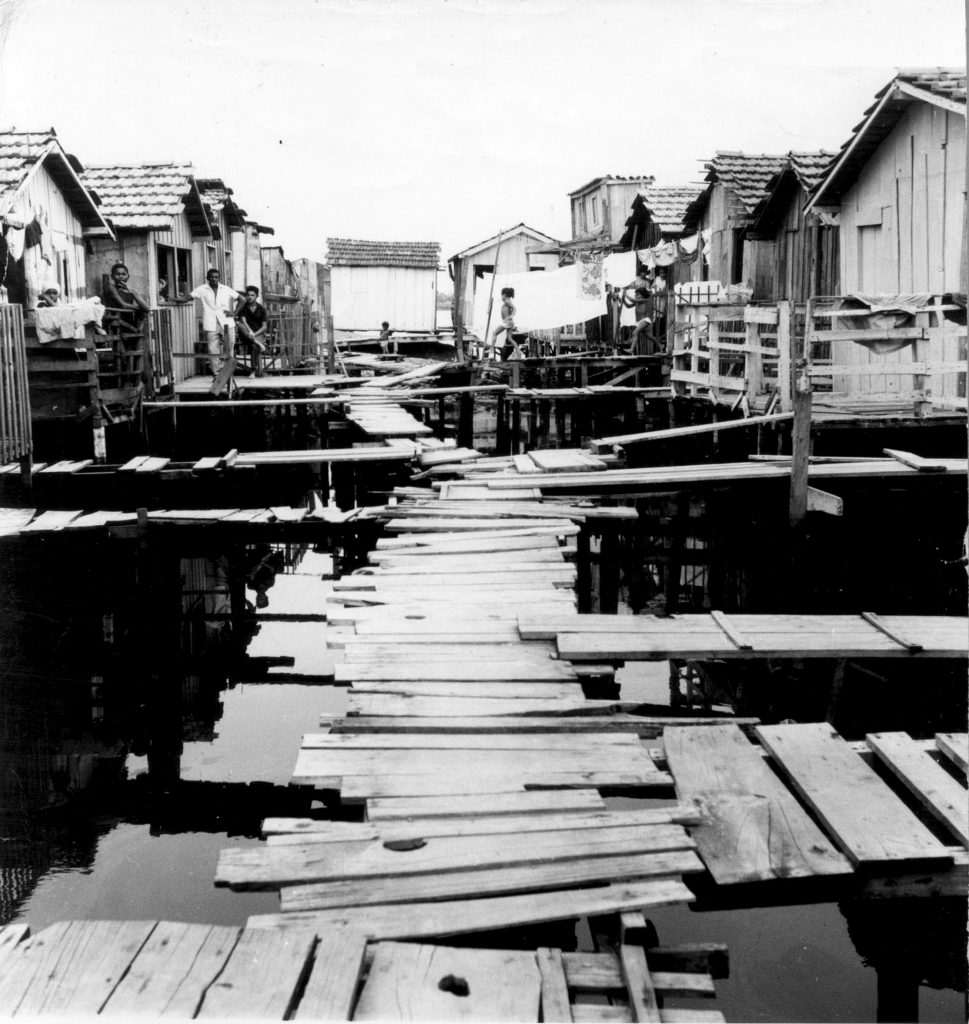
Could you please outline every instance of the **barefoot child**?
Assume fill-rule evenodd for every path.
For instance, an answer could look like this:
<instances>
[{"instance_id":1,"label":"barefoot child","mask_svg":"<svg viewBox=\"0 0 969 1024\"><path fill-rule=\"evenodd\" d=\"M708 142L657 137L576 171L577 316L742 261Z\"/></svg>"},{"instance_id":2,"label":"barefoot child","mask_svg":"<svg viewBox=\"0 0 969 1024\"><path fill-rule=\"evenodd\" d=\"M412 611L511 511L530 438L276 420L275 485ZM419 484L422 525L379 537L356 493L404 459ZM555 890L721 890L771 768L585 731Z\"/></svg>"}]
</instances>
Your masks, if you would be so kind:
<instances>
[{"instance_id":1,"label":"barefoot child","mask_svg":"<svg viewBox=\"0 0 969 1024\"><path fill-rule=\"evenodd\" d=\"M500 313L502 322L492 330L491 339L493 352L497 356L497 338L501 332L506 331L506 343L513 345L516 353L520 355L520 350L514 341L513 334L516 330L514 319L516 311L516 307L513 301L515 292L514 288L506 287L501 290L502 304Z\"/></svg>"}]
</instances>

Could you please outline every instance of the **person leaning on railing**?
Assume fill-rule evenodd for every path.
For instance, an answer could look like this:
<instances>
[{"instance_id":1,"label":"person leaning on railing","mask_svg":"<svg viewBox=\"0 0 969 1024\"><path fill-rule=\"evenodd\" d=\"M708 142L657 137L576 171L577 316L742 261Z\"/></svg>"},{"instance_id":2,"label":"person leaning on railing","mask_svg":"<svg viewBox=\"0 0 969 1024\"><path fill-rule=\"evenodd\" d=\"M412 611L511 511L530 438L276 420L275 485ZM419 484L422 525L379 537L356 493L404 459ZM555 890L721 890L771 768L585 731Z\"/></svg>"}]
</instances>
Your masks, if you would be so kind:
<instances>
[{"instance_id":1,"label":"person leaning on railing","mask_svg":"<svg viewBox=\"0 0 969 1024\"><path fill-rule=\"evenodd\" d=\"M127 266L121 262L112 265L110 276L105 283L102 300L110 315L111 324L119 329L127 328L129 333L140 333L142 324L149 309L149 305L128 287L129 273Z\"/></svg>"}]
</instances>

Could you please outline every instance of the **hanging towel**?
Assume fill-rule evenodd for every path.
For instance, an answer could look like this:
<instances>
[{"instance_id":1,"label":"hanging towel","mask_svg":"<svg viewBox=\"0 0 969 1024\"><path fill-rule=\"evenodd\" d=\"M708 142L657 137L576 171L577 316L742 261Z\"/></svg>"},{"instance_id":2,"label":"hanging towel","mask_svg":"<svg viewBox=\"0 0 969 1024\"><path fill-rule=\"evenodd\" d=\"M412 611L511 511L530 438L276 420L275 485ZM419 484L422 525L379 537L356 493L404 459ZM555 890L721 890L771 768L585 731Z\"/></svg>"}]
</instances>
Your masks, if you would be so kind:
<instances>
[{"instance_id":1,"label":"hanging towel","mask_svg":"<svg viewBox=\"0 0 969 1024\"><path fill-rule=\"evenodd\" d=\"M579 272L577 297L581 300L592 300L605 297L603 284L604 268L602 260L596 259L587 261L578 261Z\"/></svg>"},{"instance_id":2,"label":"hanging towel","mask_svg":"<svg viewBox=\"0 0 969 1024\"><path fill-rule=\"evenodd\" d=\"M637 255L641 264L645 267L650 270L654 269L656 265L655 257L652 249L638 250Z\"/></svg>"},{"instance_id":3,"label":"hanging towel","mask_svg":"<svg viewBox=\"0 0 969 1024\"><path fill-rule=\"evenodd\" d=\"M613 253L606 256L604 262L605 279L607 284L614 287L625 287L633 281L636 275L636 253L631 251L622 253Z\"/></svg>"},{"instance_id":4,"label":"hanging towel","mask_svg":"<svg viewBox=\"0 0 969 1024\"><path fill-rule=\"evenodd\" d=\"M666 242L652 248L656 266L669 266L675 263L678 257L677 246L675 242Z\"/></svg>"},{"instance_id":5,"label":"hanging towel","mask_svg":"<svg viewBox=\"0 0 969 1024\"><path fill-rule=\"evenodd\" d=\"M99 297L93 297L74 304L69 307L72 311L74 327L77 332L75 336L84 337L84 325L91 324L101 327L105 309Z\"/></svg>"}]
</instances>

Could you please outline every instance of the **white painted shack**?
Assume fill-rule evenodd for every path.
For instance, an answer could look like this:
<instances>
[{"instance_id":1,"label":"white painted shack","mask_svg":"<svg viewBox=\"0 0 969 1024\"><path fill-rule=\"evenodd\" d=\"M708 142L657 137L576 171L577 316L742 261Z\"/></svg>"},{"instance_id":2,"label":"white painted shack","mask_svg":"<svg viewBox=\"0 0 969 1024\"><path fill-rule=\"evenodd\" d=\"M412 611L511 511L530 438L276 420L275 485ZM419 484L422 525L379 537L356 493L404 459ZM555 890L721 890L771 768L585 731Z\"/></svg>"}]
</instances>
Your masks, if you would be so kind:
<instances>
[{"instance_id":1,"label":"white painted shack","mask_svg":"<svg viewBox=\"0 0 969 1024\"><path fill-rule=\"evenodd\" d=\"M840 226L841 288L844 295L929 295L936 297L965 291L966 259L966 74L964 69L902 69L876 96L875 101L831 165L806 206L805 213L816 211L837 219ZM947 315L942 326L929 332L929 340L889 354L878 354L859 344L847 344L839 357L859 370L859 375L836 382L836 390L864 393L890 392L905 395L927 387L934 397L965 397L965 335ZM913 355L934 365L930 374L873 375L876 365L913 365ZM926 326L937 327L934 318Z\"/></svg>"},{"instance_id":2,"label":"white painted shack","mask_svg":"<svg viewBox=\"0 0 969 1024\"><path fill-rule=\"evenodd\" d=\"M559 252L540 252L535 250L550 247L557 249L560 244L557 240L523 223L513 227L463 250L449 258L449 273L455 284L454 311L460 311L465 326L472 324L475 295L478 287L485 275L510 274L558 269Z\"/></svg>"},{"instance_id":3,"label":"white painted shack","mask_svg":"<svg viewBox=\"0 0 969 1024\"><path fill-rule=\"evenodd\" d=\"M391 242L328 238L326 264L330 268L331 286L331 308L335 328L339 330L378 330L385 320L394 331L434 332L436 326L437 276L440 259L440 245L432 242Z\"/></svg>"}]
</instances>

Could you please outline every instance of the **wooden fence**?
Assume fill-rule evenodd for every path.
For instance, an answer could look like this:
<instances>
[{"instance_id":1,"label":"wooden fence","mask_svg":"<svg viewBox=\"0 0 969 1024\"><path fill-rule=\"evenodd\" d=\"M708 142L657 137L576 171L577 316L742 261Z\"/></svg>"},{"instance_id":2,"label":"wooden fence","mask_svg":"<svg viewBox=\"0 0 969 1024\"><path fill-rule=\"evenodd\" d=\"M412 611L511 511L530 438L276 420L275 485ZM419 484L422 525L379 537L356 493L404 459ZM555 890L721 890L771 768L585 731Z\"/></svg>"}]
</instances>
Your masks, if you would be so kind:
<instances>
[{"instance_id":1,"label":"wooden fence","mask_svg":"<svg viewBox=\"0 0 969 1024\"><path fill-rule=\"evenodd\" d=\"M0 463L6 464L30 454L32 450L31 415L27 381L26 355L22 307L18 304L1 304L0 309Z\"/></svg>"}]
</instances>

